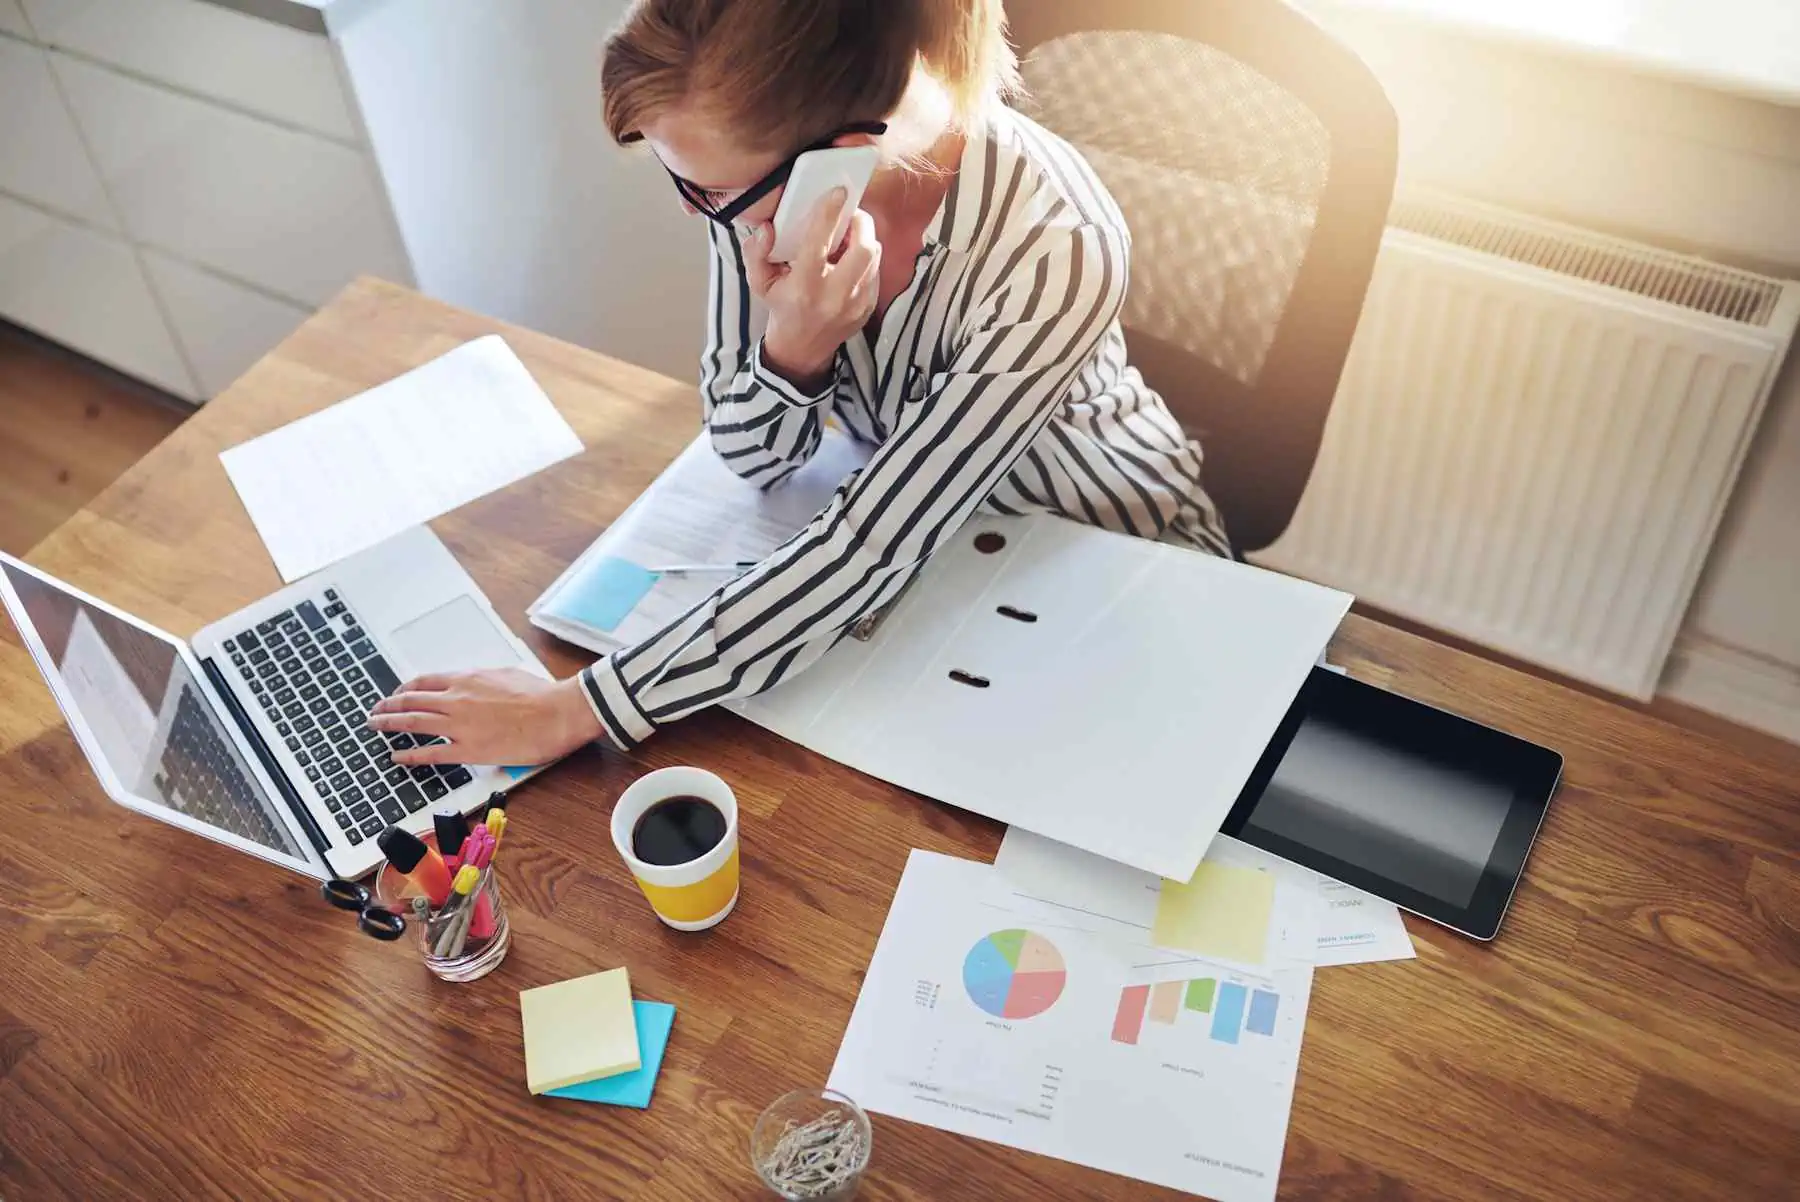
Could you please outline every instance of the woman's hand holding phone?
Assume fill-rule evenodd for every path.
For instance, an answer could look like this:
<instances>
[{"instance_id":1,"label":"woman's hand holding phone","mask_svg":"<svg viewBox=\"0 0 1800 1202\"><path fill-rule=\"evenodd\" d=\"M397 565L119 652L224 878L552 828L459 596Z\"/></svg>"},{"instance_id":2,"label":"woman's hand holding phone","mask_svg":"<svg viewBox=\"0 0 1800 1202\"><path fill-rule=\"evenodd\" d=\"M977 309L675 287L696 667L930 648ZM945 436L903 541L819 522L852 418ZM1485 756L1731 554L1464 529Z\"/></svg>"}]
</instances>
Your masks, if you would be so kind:
<instances>
[{"instance_id":1,"label":"woman's hand holding phone","mask_svg":"<svg viewBox=\"0 0 1800 1202\"><path fill-rule=\"evenodd\" d=\"M878 301L881 248L871 216L859 209L853 213L841 246L828 245L849 197L841 187L822 200L810 215L800 253L788 264L771 263L767 257L774 240L773 223L759 225L744 244L745 271L751 291L767 306L769 317L763 340L763 364L802 391L812 393L829 383L837 350L868 322Z\"/></svg>"}]
</instances>

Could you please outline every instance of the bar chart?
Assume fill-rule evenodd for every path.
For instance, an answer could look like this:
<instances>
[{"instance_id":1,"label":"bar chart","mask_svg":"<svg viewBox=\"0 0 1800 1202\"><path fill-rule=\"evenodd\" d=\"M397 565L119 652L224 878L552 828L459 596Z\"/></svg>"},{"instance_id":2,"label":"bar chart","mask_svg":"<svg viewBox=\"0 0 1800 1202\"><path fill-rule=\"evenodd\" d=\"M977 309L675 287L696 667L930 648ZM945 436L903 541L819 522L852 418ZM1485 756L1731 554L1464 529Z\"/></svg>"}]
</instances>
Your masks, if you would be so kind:
<instances>
[{"instance_id":1,"label":"bar chart","mask_svg":"<svg viewBox=\"0 0 1800 1202\"><path fill-rule=\"evenodd\" d=\"M1244 1034L1273 1037L1281 999L1276 991L1215 977L1128 986L1122 990L1111 1035L1113 1042L1131 1045L1138 1044L1147 1023L1171 1025L1181 1022L1204 1023L1211 1041L1236 1045Z\"/></svg>"}]
</instances>

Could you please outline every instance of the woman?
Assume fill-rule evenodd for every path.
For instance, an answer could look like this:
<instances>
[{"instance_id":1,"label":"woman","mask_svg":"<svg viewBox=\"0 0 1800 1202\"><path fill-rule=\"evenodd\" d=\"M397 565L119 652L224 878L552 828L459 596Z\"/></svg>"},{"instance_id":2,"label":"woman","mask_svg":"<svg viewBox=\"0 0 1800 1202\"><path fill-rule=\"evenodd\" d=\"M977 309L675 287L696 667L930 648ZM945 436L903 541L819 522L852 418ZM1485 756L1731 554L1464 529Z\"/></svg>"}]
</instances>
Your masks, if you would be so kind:
<instances>
[{"instance_id":1,"label":"woman","mask_svg":"<svg viewBox=\"0 0 1800 1202\"><path fill-rule=\"evenodd\" d=\"M815 661L853 621L892 600L934 550L973 513L1050 510L1080 521L1226 555L1227 539L1200 482L1200 454L1127 360L1118 315L1126 287L1129 235L1114 202L1076 151L999 102L1016 80L999 0L638 0L606 47L602 73L608 129L619 143L645 141L674 180L684 206L707 219L713 258L701 399L714 449L743 478L771 487L813 454L828 416L875 449L868 464L798 536L653 637L554 685L515 670L417 678L375 708L374 728L448 737L451 743L394 754L400 762L534 763L553 759L602 734L628 749L663 725L711 705L765 689ZM873 142L883 161L838 247L825 245L841 214L841 192L812 213L804 252L785 267L767 261L780 182L802 149Z\"/></svg>"}]
</instances>

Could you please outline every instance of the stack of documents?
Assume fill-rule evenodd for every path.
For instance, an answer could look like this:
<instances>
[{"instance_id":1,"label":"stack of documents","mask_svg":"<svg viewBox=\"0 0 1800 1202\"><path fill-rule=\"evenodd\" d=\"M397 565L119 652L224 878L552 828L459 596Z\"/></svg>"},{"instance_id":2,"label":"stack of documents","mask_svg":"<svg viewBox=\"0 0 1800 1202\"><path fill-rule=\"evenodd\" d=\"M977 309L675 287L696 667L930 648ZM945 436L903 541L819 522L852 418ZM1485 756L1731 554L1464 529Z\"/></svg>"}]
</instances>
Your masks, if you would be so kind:
<instances>
[{"instance_id":1,"label":"stack of documents","mask_svg":"<svg viewBox=\"0 0 1800 1202\"><path fill-rule=\"evenodd\" d=\"M1013 828L992 867L921 851L911 853L828 1083L875 1111L1231 1202L1264 1202L1275 1197L1315 966L1411 957L1414 952L1396 908L1230 838L1218 838L1187 882L1162 879Z\"/></svg>"},{"instance_id":2,"label":"stack of documents","mask_svg":"<svg viewBox=\"0 0 1800 1202\"><path fill-rule=\"evenodd\" d=\"M728 581L739 563L760 561L803 527L826 505L846 478L866 464L869 448L828 427L812 460L777 487L766 492L735 475L719 458L702 432L644 494L533 603L527 614L535 625L570 642L604 654L654 634ZM679 572L658 571L671 564L691 569Z\"/></svg>"},{"instance_id":3,"label":"stack of documents","mask_svg":"<svg viewBox=\"0 0 1800 1202\"><path fill-rule=\"evenodd\" d=\"M914 850L905 869L828 1083L874 1111L1230 1202L1264 1202L1275 1197L1312 979L1312 967L1300 957L1314 941L1312 899L1281 881L1229 883L1227 893L1262 892L1263 907L1215 922L1207 937L1221 942L1216 956L1174 956L1126 939L1097 934L1068 910L1045 905L990 866Z\"/></svg>"}]
</instances>

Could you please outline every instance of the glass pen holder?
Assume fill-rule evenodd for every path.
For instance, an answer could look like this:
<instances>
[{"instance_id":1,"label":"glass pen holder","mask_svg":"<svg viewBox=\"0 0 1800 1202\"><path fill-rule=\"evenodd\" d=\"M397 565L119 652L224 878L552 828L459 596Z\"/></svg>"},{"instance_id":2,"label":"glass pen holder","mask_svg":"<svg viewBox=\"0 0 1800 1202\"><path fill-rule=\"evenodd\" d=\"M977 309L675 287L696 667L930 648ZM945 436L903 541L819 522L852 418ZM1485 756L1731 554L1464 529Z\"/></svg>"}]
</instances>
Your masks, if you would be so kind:
<instances>
[{"instance_id":1,"label":"glass pen holder","mask_svg":"<svg viewBox=\"0 0 1800 1202\"><path fill-rule=\"evenodd\" d=\"M503 961L510 946L510 926L493 867L482 870L474 888L466 895L454 896L441 907L430 907L428 900L410 889L409 882L385 863L377 877L377 898L381 905L405 916L427 969L442 980L467 983L487 975Z\"/></svg>"}]
</instances>

